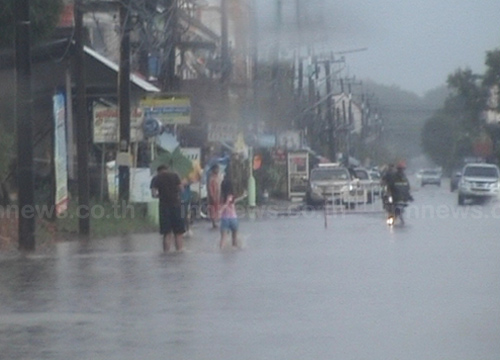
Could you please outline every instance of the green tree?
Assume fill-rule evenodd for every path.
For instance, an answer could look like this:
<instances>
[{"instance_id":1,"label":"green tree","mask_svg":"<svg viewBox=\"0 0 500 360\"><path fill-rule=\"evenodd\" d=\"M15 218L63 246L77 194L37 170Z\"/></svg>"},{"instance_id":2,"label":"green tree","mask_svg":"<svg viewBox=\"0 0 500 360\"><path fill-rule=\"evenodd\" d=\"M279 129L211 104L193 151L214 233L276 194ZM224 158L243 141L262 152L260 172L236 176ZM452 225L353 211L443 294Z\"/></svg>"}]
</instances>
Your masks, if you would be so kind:
<instances>
[{"instance_id":1,"label":"green tree","mask_svg":"<svg viewBox=\"0 0 500 360\"><path fill-rule=\"evenodd\" d=\"M474 73L469 69L458 69L452 74L448 76L447 84L453 95L447 100L449 100L445 106L453 111L458 111L462 116L464 121L468 121L475 126L479 121L481 112L484 110L487 98L487 93L481 82L482 76Z\"/></svg>"},{"instance_id":2,"label":"green tree","mask_svg":"<svg viewBox=\"0 0 500 360\"><path fill-rule=\"evenodd\" d=\"M486 56L485 65L488 67L483 78L483 84L488 87L496 85L500 87L500 48L492 51L488 51Z\"/></svg>"},{"instance_id":3,"label":"green tree","mask_svg":"<svg viewBox=\"0 0 500 360\"><path fill-rule=\"evenodd\" d=\"M446 113L447 112L443 110L438 112L426 121L422 131L421 140L424 151L434 163L447 169L453 165L449 162L453 157L455 151L456 137L454 119Z\"/></svg>"},{"instance_id":4,"label":"green tree","mask_svg":"<svg viewBox=\"0 0 500 360\"><path fill-rule=\"evenodd\" d=\"M32 24L32 39L34 43L46 39L53 31L58 23L63 6L63 0L30 0L30 13ZM18 0L2 0L0 3L0 47L12 47L15 36L15 2Z\"/></svg>"},{"instance_id":5,"label":"green tree","mask_svg":"<svg viewBox=\"0 0 500 360\"><path fill-rule=\"evenodd\" d=\"M459 69L448 76L447 83L450 93L445 102L444 107L427 120L422 131L421 141L425 152L435 163L442 166L448 170L459 164L462 157L473 155L473 146L484 133L484 125L482 121L482 113L486 107L488 92L483 83L483 76L474 73L469 69Z\"/></svg>"}]
</instances>

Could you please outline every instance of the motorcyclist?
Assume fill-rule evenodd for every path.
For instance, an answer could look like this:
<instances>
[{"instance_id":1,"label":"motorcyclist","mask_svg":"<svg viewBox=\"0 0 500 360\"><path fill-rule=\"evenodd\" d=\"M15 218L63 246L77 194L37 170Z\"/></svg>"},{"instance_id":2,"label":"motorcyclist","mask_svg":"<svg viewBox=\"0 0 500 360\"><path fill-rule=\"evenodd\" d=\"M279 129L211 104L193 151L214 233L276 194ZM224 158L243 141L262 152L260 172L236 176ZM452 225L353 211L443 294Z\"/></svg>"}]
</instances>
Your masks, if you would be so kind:
<instances>
[{"instance_id":1,"label":"motorcyclist","mask_svg":"<svg viewBox=\"0 0 500 360\"><path fill-rule=\"evenodd\" d=\"M383 171L381 178L381 182L382 186L387 186L388 183L392 182L392 177L395 175L396 171L394 164L390 163Z\"/></svg>"},{"instance_id":2,"label":"motorcyclist","mask_svg":"<svg viewBox=\"0 0 500 360\"><path fill-rule=\"evenodd\" d=\"M382 192L382 198L384 206L384 208L387 208L389 197L391 195L390 190L390 186L388 185L393 183L393 177L395 176L396 170L395 165L391 163L384 168L382 172L381 180Z\"/></svg>"},{"instance_id":3,"label":"motorcyclist","mask_svg":"<svg viewBox=\"0 0 500 360\"><path fill-rule=\"evenodd\" d=\"M410 193L410 184L406 176L405 171L406 166L403 161L398 163L396 167L396 171L385 179L388 191L388 195L393 197L393 202L404 202L413 201L413 198Z\"/></svg>"}]
</instances>

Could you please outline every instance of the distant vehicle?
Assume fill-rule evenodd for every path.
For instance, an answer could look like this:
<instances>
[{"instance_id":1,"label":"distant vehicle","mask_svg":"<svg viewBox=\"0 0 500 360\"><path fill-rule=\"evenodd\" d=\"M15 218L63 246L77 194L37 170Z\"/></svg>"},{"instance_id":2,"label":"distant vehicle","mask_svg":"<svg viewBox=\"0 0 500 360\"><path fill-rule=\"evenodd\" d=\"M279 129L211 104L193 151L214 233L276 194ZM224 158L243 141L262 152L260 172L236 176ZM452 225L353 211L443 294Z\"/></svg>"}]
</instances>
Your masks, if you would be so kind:
<instances>
[{"instance_id":1,"label":"distant vehicle","mask_svg":"<svg viewBox=\"0 0 500 360\"><path fill-rule=\"evenodd\" d=\"M442 174L440 170L436 169L425 169L421 171L420 176L421 186L423 187L430 184L441 186L441 182Z\"/></svg>"},{"instance_id":2,"label":"distant vehicle","mask_svg":"<svg viewBox=\"0 0 500 360\"><path fill-rule=\"evenodd\" d=\"M452 192L458 189L458 185L460 181L461 175L461 171L454 171L451 176L450 179L450 191Z\"/></svg>"},{"instance_id":3,"label":"distant vehicle","mask_svg":"<svg viewBox=\"0 0 500 360\"><path fill-rule=\"evenodd\" d=\"M474 164L468 164L463 168L460 181L458 187L458 205L464 205L468 199L477 200L485 200L498 198L500 191L500 170L496 165L483 163L478 163Z\"/></svg>"}]
</instances>

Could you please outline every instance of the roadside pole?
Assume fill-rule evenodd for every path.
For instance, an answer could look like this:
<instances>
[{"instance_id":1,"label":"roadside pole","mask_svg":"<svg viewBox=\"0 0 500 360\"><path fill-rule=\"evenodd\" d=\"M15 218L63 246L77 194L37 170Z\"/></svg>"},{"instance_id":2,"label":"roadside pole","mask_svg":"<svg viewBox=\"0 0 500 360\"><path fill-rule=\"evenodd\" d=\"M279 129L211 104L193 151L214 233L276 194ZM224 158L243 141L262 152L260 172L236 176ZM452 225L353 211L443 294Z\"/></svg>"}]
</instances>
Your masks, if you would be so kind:
<instances>
[{"instance_id":1,"label":"roadside pole","mask_svg":"<svg viewBox=\"0 0 500 360\"><path fill-rule=\"evenodd\" d=\"M119 199L121 203L128 203L130 194L130 120L131 116L130 105L130 91L131 93L130 77L130 0L121 2L119 11L120 17L120 27L121 35L120 58L118 88L119 116L120 129L119 156L120 161L117 161L119 172Z\"/></svg>"},{"instance_id":2,"label":"roadside pole","mask_svg":"<svg viewBox=\"0 0 500 360\"><path fill-rule=\"evenodd\" d=\"M30 14L30 0L17 0L15 4L16 36L15 34L16 60L16 99L18 168L17 173L19 216L18 233L19 248L24 251L31 251L35 249L35 222L34 193L33 146L33 106L32 83L31 55L30 34L31 29Z\"/></svg>"},{"instance_id":3,"label":"roadside pole","mask_svg":"<svg viewBox=\"0 0 500 360\"><path fill-rule=\"evenodd\" d=\"M325 230L328 226L327 217L327 197L326 192L324 187L322 193L323 194L323 198L324 202L323 206L324 212L323 210L324 216L324 224Z\"/></svg>"},{"instance_id":4,"label":"roadside pole","mask_svg":"<svg viewBox=\"0 0 500 360\"><path fill-rule=\"evenodd\" d=\"M324 64L325 64L326 89L327 93L327 100L326 98L328 129L328 138L329 156L331 161L335 162L336 155L335 142L335 127L333 115L332 110L332 86L331 81L330 60L326 60Z\"/></svg>"},{"instance_id":5,"label":"roadside pole","mask_svg":"<svg viewBox=\"0 0 500 360\"><path fill-rule=\"evenodd\" d=\"M76 76L77 120L77 156L78 168L77 172L78 186L78 201L79 209L78 214L79 230L79 234L87 237L90 233L89 183L89 174L88 170L89 166L89 148L88 119L86 93L85 77L83 31L83 8L82 0L78 0L75 6L75 40L76 54L75 58Z\"/></svg>"},{"instance_id":6,"label":"roadside pole","mask_svg":"<svg viewBox=\"0 0 500 360\"><path fill-rule=\"evenodd\" d=\"M249 152L249 169L248 190L248 204L250 208L255 208L256 204L256 184L255 179L253 175L253 148L250 147Z\"/></svg>"}]
</instances>

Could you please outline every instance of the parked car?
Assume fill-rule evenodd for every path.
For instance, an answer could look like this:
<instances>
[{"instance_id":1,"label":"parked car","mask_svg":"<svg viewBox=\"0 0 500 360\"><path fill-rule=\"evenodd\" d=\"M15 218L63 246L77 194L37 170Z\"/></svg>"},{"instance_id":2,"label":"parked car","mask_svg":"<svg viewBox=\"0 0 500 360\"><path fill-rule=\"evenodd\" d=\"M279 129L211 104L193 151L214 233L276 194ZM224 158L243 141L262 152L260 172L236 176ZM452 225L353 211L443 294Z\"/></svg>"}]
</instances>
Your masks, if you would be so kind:
<instances>
[{"instance_id":1,"label":"parked car","mask_svg":"<svg viewBox=\"0 0 500 360\"><path fill-rule=\"evenodd\" d=\"M362 189L364 193L360 203L371 203L375 194L376 189L380 193L379 181L373 180L370 171L364 168L358 167L351 170L356 180L355 184L358 188Z\"/></svg>"},{"instance_id":2,"label":"parked car","mask_svg":"<svg viewBox=\"0 0 500 360\"><path fill-rule=\"evenodd\" d=\"M436 169L425 169L421 171L420 176L421 186L423 187L430 184L441 186L441 182L442 174L440 170Z\"/></svg>"},{"instance_id":3,"label":"parked car","mask_svg":"<svg viewBox=\"0 0 500 360\"><path fill-rule=\"evenodd\" d=\"M322 164L311 171L305 200L307 205L313 206L324 205L325 197L333 199L341 199L343 193L349 190L351 179L348 169L341 165L332 163L333 164Z\"/></svg>"},{"instance_id":4,"label":"parked car","mask_svg":"<svg viewBox=\"0 0 500 360\"><path fill-rule=\"evenodd\" d=\"M375 182L374 195L379 196L381 196L382 188L381 182L382 178L381 173L377 170L371 170L370 173L370 175L373 181Z\"/></svg>"},{"instance_id":5,"label":"parked car","mask_svg":"<svg viewBox=\"0 0 500 360\"><path fill-rule=\"evenodd\" d=\"M478 163L474 164L468 164L463 168L460 181L458 187L458 205L464 205L468 199L477 200L485 200L498 198L500 191L500 170L496 165L483 163Z\"/></svg>"}]
</instances>

